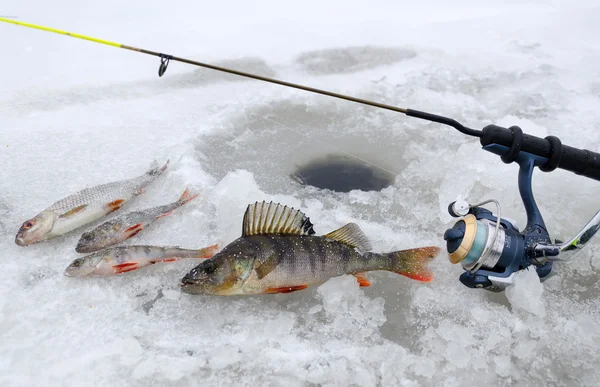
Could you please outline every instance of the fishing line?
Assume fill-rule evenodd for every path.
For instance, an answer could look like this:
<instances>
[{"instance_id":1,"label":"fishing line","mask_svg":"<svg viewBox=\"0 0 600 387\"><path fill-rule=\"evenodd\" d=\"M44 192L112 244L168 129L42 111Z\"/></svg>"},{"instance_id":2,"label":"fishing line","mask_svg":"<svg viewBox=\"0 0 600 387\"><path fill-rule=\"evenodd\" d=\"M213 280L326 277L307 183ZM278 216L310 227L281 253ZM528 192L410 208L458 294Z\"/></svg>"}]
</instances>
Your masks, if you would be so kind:
<instances>
[{"instance_id":1,"label":"fishing line","mask_svg":"<svg viewBox=\"0 0 600 387\"><path fill-rule=\"evenodd\" d=\"M250 113L250 115L254 115L259 117L265 120L270 121L290 130L294 132L302 135L311 140L331 148L337 151L345 154L372 166L380 169L393 175L397 178L398 173L392 171L384 167L377 164L371 162L359 156L318 139L310 136L307 134L302 132L282 123L268 117L265 117L256 113Z\"/></svg>"}]
</instances>

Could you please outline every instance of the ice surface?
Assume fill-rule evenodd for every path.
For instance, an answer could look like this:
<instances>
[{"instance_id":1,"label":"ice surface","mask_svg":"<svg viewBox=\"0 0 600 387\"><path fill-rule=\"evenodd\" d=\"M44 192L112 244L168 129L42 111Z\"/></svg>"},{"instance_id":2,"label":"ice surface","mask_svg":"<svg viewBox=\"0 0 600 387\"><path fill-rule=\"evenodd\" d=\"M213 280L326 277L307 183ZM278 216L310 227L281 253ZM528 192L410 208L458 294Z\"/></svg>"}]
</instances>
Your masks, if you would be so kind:
<instances>
[{"instance_id":1,"label":"ice surface","mask_svg":"<svg viewBox=\"0 0 600 387\"><path fill-rule=\"evenodd\" d=\"M303 209L320 235L354 220L370 238L376 252L433 244L443 246L442 234L453 222L446 212L447 204L460 197L475 201L494 197L502 203L504 215L526 224L517 188L517 168L480 149L478 142L449 128L385 111L171 62L165 77L157 78L158 58L1 23L0 44L3 54L0 93L0 386L133 386L238 385L333 386L600 385L599 246L594 240L576 260L559 265L558 274L542 284L533 271L520 274L514 286L503 295L468 289L457 281L462 270L442 256L431 265L437 279L426 285L385 271L367 274L373 286L362 289L347 275L301 292L260 297L202 297L180 293L178 281L195 263L189 260L151 266L114 278L67 278L61 273L77 255L74 250L80 231L25 249L13 243L20 224L58 199L86 187L143 173L152 161L172 158L167 175L129 206L130 210L166 203L188 186L201 196L126 243L178 245L190 248L228 242L240 235L244 206L256 200L273 200ZM397 105L447 115L477 129L490 123L519 126L537 136L556 135L569 145L600 151L599 8L595 1L565 2L542 0L531 3L472 0L405 2L312 1L206 2L108 1L79 3L60 1L5 2L0 14L132 45ZM597 183L561 170L548 174L536 171L533 189L552 236L563 239L575 233L598 209ZM332 193L300 185L289 177L299 164L346 151L398 174L394 184L380 192Z\"/></svg>"}]
</instances>

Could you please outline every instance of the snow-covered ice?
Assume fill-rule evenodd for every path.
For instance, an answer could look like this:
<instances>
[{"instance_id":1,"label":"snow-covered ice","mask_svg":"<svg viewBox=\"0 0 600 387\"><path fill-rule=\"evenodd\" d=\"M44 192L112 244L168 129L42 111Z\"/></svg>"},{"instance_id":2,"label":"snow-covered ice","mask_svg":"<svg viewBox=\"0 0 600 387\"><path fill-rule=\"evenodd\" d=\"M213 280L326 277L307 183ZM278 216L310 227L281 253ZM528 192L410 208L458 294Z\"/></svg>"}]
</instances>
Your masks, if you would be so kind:
<instances>
[{"instance_id":1,"label":"snow-covered ice","mask_svg":"<svg viewBox=\"0 0 600 387\"><path fill-rule=\"evenodd\" d=\"M354 220L370 238L376 252L433 244L443 246L442 232L452 224L446 204L458 198L499 200L506 216L526 224L517 188L517 168L480 149L479 142L447 127L364 106L172 62L164 77L157 78L158 58L0 22L0 324L0 386L168 386L203 385L336 386L599 385L600 381L600 286L600 245L595 240L574 261L560 264L558 274L541 284L535 272L520 273L514 287L502 295L467 288L457 280L462 270L442 255L432 264L437 279L426 285L385 271L368 274L373 286L361 289L351 276L343 276L301 292L255 297L202 297L180 293L177 282L195 263L187 261L156 265L111 278L66 278L62 272L77 255L74 250L80 232L23 249L13 241L20 225L56 200L85 187L135 176L156 160L172 159L168 173L126 209L138 209L168 202L188 185L202 196L127 242L202 247L218 242L224 244L239 236L244 208L256 200L272 200L303 209L320 234ZM526 133L558 136L566 144L600 152L600 6L594 1L418 1L273 1L118 1L86 2L29 0L2 4L0 15L13 15L22 20L383 102L450 116L475 129L491 123L521 126ZM597 183L561 170L549 174L535 171L534 192L552 236L564 239L575 233L598 209ZM298 165L343 150L397 173L396 183L380 192L333 193L302 186L289 177Z\"/></svg>"}]
</instances>

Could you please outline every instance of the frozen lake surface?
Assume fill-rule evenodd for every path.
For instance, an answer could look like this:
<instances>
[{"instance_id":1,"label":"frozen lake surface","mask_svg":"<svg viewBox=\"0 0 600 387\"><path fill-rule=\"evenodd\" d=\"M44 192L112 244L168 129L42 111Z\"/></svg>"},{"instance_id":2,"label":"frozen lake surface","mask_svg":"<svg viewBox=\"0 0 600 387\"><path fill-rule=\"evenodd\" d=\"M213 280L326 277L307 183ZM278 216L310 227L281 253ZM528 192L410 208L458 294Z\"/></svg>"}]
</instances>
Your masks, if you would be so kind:
<instances>
[{"instance_id":1,"label":"frozen lake surface","mask_svg":"<svg viewBox=\"0 0 600 387\"><path fill-rule=\"evenodd\" d=\"M171 159L169 172L125 210L139 209L174 201L186 186L199 191L201 196L126 243L203 247L217 242L225 244L240 236L243 211L252 201L272 200L302 209L322 235L351 221L358 223L379 252L429 245L444 246L443 231L454 223L445 210L457 198L500 200L504 215L526 224L517 188L517 168L480 149L479 142L452 129L390 112L172 62L164 78L157 78L158 58L2 23L0 41L3 54L0 85L0 386L176 386L199 385L338 386L600 385L600 336L600 244L595 240L572 262L559 265L558 274L542 285L535 273L523 272L509 292L498 294L468 289L457 280L462 271L442 254L432 265L436 279L427 285L385 271L367 274L373 285L363 289L348 275L292 294L224 298L193 296L180 292L177 282L196 262L159 264L111 278L67 278L62 272L78 255L74 250L81 231L24 249L13 242L20 225L60 198L86 187L137 176L155 160ZM450 116L475 129L491 123L521 126L525 132L539 136L556 135L567 145L600 151L600 6L594 1L488 2L463 0L410 2L306 1L293 5L278 1L239 2L149 1L80 3L33 1L3 4L0 14L18 16L22 20L386 103ZM578 231L599 208L597 183L564 171L534 172L534 192L552 236L564 239ZM289 176L305 163L344 151L394 172L394 183L381 191L329 192L301 185Z\"/></svg>"}]
</instances>

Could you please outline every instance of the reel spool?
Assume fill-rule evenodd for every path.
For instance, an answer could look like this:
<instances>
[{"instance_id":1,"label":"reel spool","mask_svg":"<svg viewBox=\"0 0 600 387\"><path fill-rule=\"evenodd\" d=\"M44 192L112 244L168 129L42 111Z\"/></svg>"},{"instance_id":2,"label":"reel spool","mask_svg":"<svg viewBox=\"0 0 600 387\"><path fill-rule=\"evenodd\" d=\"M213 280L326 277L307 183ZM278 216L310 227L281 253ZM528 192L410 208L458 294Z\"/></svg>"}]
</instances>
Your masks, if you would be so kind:
<instances>
[{"instance_id":1,"label":"reel spool","mask_svg":"<svg viewBox=\"0 0 600 387\"><path fill-rule=\"evenodd\" d=\"M486 219L478 220L474 215L470 214L460 221L456 223L454 227L446 232L443 238L447 240L447 245L450 261L452 264L460 263L464 269L474 272L480 268L493 269L501 258L506 237L505 231L500 229L494 239L495 230L499 227L492 222Z\"/></svg>"}]
</instances>

